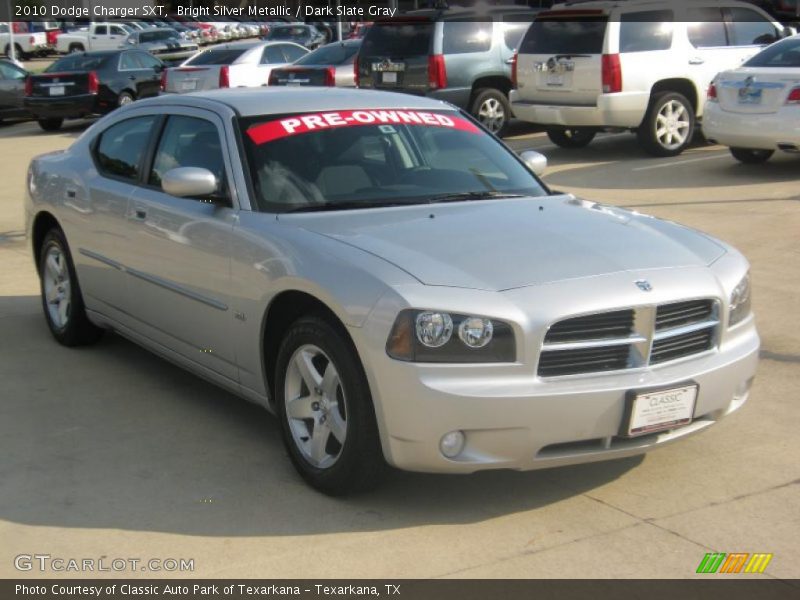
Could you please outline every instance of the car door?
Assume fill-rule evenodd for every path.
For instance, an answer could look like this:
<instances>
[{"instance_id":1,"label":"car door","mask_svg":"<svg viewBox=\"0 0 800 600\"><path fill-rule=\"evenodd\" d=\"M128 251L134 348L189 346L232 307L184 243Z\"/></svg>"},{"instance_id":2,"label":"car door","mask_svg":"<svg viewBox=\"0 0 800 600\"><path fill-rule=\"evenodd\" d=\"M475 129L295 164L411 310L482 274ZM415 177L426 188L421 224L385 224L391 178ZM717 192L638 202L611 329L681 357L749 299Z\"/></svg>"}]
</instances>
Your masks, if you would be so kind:
<instances>
[{"instance_id":1,"label":"car door","mask_svg":"<svg viewBox=\"0 0 800 600\"><path fill-rule=\"evenodd\" d=\"M66 190L65 202L73 209L74 218L86 222L74 230L88 232L84 239L77 239L78 250L73 252L78 265L82 288L87 306L124 322L129 314L130 302L125 271L130 243L130 224L128 220L128 200L137 188L150 138L159 118L155 115L142 115L121 120L102 130L92 141L91 150L94 169L87 169L85 190L77 186Z\"/></svg>"},{"instance_id":2,"label":"car door","mask_svg":"<svg viewBox=\"0 0 800 600\"><path fill-rule=\"evenodd\" d=\"M231 333L233 315L230 307L230 249L232 229L236 214L230 204L227 182L231 181L227 142L222 121L216 114L198 109L174 108L164 119L157 141L151 150L153 157L142 186L132 195L128 217L133 240L128 258L131 294L135 301L130 311L141 324L142 332L156 342L172 349L195 363L233 381L238 379ZM218 198L186 198L169 195L161 189L161 179L169 170L180 167L198 167L210 170L217 176L220 185Z\"/></svg>"},{"instance_id":3,"label":"car door","mask_svg":"<svg viewBox=\"0 0 800 600\"><path fill-rule=\"evenodd\" d=\"M163 69L163 63L146 52L140 51L131 51L125 54L130 55L130 59L135 68L135 74L136 92L138 98L143 98L155 96L159 94L161 82L161 73Z\"/></svg>"},{"instance_id":4,"label":"car door","mask_svg":"<svg viewBox=\"0 0 800 600\"><path fill-rule=\"evenodd\" d=\"M8 62L0 62L0 113L11 114L15 114L23 112L23 104L25 81L27 75L26 71Z\"/></svg>"},{"instance_id":5,"label":"car door","mask_svg":"<svg viewBox=\"0 0 800 600\"><path fill-rule=\"evenodd\" d=\"M689 45L689 51L686 57L687 63L687 72L691 77L700 93L704 94L713 78L718 72L739 66L740 61L737 50L729 45L728 34L724 21L722 9L718 6L698 6L685 9L687 25L686 29ZM697 106L703 107L703 97Z\"/></svg>"},{"instance_id":6,"label":"car door","mask_svg":"<svg viewBox=\"0 0 800 600\"><path fill-rule=\"evenodd\" d=\"M774 23L759 12L745 7L729 7L724 10L725 19L729 42L737 57L738 62L736 66L752 57L766 46L775 42L781 37L781 32Z\"/></svg>"}]
</instances>

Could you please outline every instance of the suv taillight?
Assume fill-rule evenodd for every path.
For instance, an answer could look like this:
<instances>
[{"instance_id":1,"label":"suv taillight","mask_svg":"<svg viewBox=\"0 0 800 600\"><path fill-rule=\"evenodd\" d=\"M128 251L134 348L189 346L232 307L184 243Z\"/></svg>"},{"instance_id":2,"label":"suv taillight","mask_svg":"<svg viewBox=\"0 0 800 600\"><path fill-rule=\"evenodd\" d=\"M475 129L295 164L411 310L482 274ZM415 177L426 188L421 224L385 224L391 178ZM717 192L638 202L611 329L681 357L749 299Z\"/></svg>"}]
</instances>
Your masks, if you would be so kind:
<instances>
[{"instance_id":1,"label":"suv taillight","mask_svg":"<svg viewBox=\"0 0 800 600\"><path fill-rule=\"evenodd\" d=\"M269 75L267 84L270 86L278 85L278 77L277 73L275 69L272 69Z\"/></svg>"},{"instance_id":2,"label":"suv taillight","mask_svg":"<svg viewBox=\"0 0 800 600\"><path fill-rule=\"evenodd\" d=\"M24 93L26 97L29 97L33 95L33 84L31 76L27 76L25 82Z\"/></svg>"},{"instance_id":3,"label":"suv taillight","mask_svg":"<svg viewBox=\"0 0 800 600\"><path fill-rule=\"evenodd\" d=\"M167 88L168 80L168 72L166 68L164 68L161 73L160 80L160 91L165 92Z\"/></svg>"},{"instance_id":4,"label":"suv taillight","mask_svg":"<svg viewBox=\"0 0 800 600\"><path fill-rule=\"evenodd\" d=\"M444 56L440 54L430 55L428 61L428 81L430 89L441 89L447 87L447 77Z\"/></svg>"},{"instance_id":5,"label":"suv taillight","mask_svg":"<svg viewBox=\"0 0 800 600\"><path fill-rule=\"evenodd\" d=\"M230 87L229 65L224 65L220 67L219 75L218 88L226 88Z\"/></svg>"},{"instance_id":6,"label":"suv taillight","mask_svg":"<svg viewBox=\"0 0 800 600\"><path fill-rule=\"evenodd\" d=\"M518 86L518 52L515 52L511 60L511 76L512 86L515 90Z\"/></svg>"},{"instance_id":7,"label":"suv taillight","mask_svg":"<svg viewBox=\"0 0 800 600\"><path fill-rule=\"evenodd\" d=\"M602 87L603 93L617 93L622 91L622 74L619 54L604 54L602 57Z\"/></svg>"},{"instance_id":8,"label":"suv taillight","mask_svg":"<svg viewBox=\"0 0 800 600\"><path fill-rule=\"evenodd\" d=\"M325 75L324 86L335 86L335 67L330 66L326 68Z\"/></svg>"},{"instance_id":9,"label":"suv taillight","mask_svg":"<svg viewBox=\"0 0 800 600\"><path fill-rule=\"evenodd\" d=\"M359 87L360 80L359 71L359 57L357 53L354 58L353 69L354 67L354 81L355 87Z\"/></svg>"},{"instance_id":10,"label":"suv taillight","mask_svg":"<svg viewBox=\"0 0 800 600\"><path fill-rule=\"evenodd\" d=\"M786 104L800 104L800 87L795 87L789 94L786 101Z\"/></svg>"},{"instance_id":11,"label":"suv taillight","mask_svg":"<svg viewBox=\"0 0 800 600\"><path fill-rule=\"evenodd\" d=\"M709 86L707 92L707 100L714 102L718 101L717 89L713 81Z\"/></svg>"},{"instance_id":12,"label":"suv taillight","mask_svg":"<svg viewBox=\"0 0 800 600\"><path fill-rule=\"evenodd\" d=\"M99 81L97 73L94 71L90 71L88 74L88 94L97 94L99 90Z\"/></svg>"}]
</instances>

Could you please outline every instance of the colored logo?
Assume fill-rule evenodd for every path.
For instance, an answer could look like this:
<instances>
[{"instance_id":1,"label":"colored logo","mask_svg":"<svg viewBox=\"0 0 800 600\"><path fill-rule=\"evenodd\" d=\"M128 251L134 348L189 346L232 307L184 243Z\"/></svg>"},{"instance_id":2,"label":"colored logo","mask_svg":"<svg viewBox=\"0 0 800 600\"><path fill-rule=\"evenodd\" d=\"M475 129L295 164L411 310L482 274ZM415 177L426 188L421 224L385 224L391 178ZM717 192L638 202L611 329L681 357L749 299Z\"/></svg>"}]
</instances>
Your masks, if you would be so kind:
<instances>
[{"instance_id":1,"label":"colored logo","mask_svg":"<svg viewBox=\"0 0 800 600\"><path fill-rule=\"evenodd\" d=\"M763 573L774 555L771 553L706 553L704 557L697 568L696 572L704 574L715 574Z\"/></svg>"}]
</instances>

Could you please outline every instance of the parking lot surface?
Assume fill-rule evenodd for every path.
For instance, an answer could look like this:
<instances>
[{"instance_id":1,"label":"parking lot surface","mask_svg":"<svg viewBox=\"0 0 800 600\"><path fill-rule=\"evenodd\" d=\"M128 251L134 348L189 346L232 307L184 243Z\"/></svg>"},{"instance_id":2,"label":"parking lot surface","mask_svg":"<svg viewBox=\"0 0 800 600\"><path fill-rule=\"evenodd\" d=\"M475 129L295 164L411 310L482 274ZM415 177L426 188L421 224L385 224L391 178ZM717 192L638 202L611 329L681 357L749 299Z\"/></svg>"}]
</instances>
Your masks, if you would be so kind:
<instances>
[{"instance_id":1,"label":"parking lot surface","mask_svg":"<svg viewBox=\"0 0 800 600\"><path fill-rule=\"evenodd\" d=\"M92 348L69 350L53 342L42 317L33 262L24 238L22 195L25 169L32 155L65 147L86 128L84 123L67 124L59 134L46 134L31 122L0 126L0 435L3 450L0 461L0 577L85 576L81 573L16 571L13 557L23 553L68 558L194 558L194 573L120 572L121 576L385 578L471 577L692 577L705 552L766 552L774 555L763 577L800 579L800 404L796 385L800 374L800 186L800 158L781 154L765 165L741 166L721 147L698 145L677 158L655 159L643 155L632 135L604 135L585 149L569 151L554 147L544 135L518 125L507 142L516 150L539 149L551 160L545 180L554 189L651 214L704 230L740 248L752 263L755 309L762 338L762 360L750 400L740 411L699 436L637 458L527 473L492 472L469 476L424 475L394 472L379 491L353 498L332 499L312 491L295 474L281 444L276 420L259 408L227 394L112 334Z\"/></svg>"}]
</instances>

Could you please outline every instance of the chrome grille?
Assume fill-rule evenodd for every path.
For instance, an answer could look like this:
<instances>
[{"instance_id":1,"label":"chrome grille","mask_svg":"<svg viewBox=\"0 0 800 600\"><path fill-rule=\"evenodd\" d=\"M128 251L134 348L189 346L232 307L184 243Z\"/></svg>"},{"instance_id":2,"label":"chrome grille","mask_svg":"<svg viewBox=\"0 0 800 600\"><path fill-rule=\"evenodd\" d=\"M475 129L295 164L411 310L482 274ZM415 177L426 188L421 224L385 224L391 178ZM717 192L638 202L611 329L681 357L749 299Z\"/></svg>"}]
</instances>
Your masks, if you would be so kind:
<instances>
[{"instance_id":1,"label":"chrome grille","mask_svg":"<svg viewBox=\"0 0 800 600\"><path fill-rule=\"evenodd\" d=\"M718 318L718 303L711 299L702 299L597 313L565 319L552 325L546 334L539 358L538 376L550 377L620 370L664 363L707 351L715 347Z\"/></svg>"}]
</instances>

